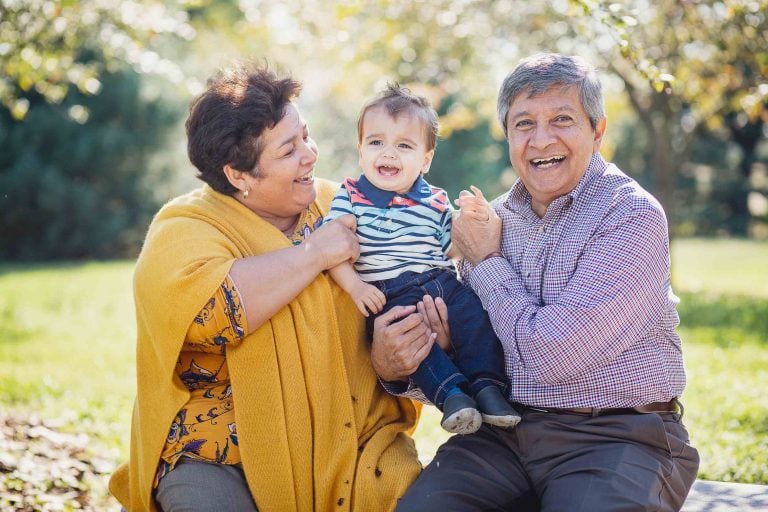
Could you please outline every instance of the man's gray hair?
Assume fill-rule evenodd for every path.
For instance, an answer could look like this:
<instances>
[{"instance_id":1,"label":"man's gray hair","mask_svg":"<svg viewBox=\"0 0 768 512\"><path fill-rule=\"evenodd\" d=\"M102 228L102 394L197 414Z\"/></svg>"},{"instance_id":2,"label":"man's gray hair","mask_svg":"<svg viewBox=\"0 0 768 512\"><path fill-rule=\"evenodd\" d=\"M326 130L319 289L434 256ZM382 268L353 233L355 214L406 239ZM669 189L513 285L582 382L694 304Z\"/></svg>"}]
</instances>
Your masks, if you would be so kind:
<instances>
[{"instance_id":1,"label":"man's gray hair","mask_svg":"<svg viewBox=\"0 0 768 512\"><path fill-rule=\"evenodd\" d=\"M602 92L602 87L597 75L595 68L582 58L577 56L568 56L552 53L543 53L534 55L521 61L518 65L504 80L501 86L498 98L497 109L498 117L503 127L506 136L508 131L507 122L507 117L512 101L520 94L527 93L529 97L534 97L543 93L553 86L571 86L576 85L579 89L581 103L589 118L591 126L595 129L598 123L605 115Z\"/></svg>"}]
</instances>

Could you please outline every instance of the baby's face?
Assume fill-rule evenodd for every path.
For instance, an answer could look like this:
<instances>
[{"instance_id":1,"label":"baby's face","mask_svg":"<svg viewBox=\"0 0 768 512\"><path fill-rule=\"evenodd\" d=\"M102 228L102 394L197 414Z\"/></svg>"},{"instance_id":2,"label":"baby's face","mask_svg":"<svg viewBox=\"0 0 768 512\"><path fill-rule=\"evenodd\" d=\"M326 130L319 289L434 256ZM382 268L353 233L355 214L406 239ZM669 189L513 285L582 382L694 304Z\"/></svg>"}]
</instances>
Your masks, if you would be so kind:
<instances>
[{"instance_id":1,"label":"baby's face","mask_svg":"<svg viewBox=\"0 0 768 512\"><path fill-rule=\"evenodd\" d=\"M366 178L377 187L383 190L404 194L410 189L420 174L427 172L435 150L428 150L426 144L426 129L422 120L408 112L401 113L395 120L382 105L370 109L364 114L362 126L362 136L359 148L359 163Z\"/></svg>"}]
</instances>

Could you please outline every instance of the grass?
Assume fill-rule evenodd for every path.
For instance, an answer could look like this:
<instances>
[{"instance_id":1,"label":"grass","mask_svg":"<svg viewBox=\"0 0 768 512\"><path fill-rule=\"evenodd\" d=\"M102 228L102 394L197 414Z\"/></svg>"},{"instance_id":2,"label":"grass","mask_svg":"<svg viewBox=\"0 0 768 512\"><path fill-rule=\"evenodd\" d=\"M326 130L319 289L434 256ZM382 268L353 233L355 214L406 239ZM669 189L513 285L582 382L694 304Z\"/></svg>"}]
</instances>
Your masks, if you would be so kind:
<instances>
[{"instance_id":1,"label":"grass","mask_svg":"<svg viewBox=\"0 0 768 512\"><path fill-rule=\"evenodd\" d=\"M693 442L699 450L702 460L699 479L768 484L768 395L765 390L765 384L768 380L768 344L765 333L745 332L741 329L731 327L720 329L709 327L698 327L684 330L687 342L685 352L689 383L683 397L686 408L685 420Z\"/></svg>"},{"instance_id":2,"label":"grass","mask_svg":"<svg viewBox=\"0 0 768 512\"><path fill-rule=\"evenodd\" d=\"M673 243L672 248L673 273L675 289L686 292L700 292L717 294L768 298L768 272L766 265L768 261L768 242L762 241L723 239L685 239Z\"/></svg>"},{"instance_id":3,"label":"grass","mask_svg":"<svg viewBox=\"0 0 768 512\"><path fill-rule=\"evenodd\" d=\"M72 429L92 434L100 444L99 448L119 458L127 455L126 441L135 387L135 332L131 284L132 262L33 266L0 265L0 409L21 410L28 414L64 420Z\"/></svg>"},{"instance_id":4,"label":"grass","mask_svg":"<svg viewBox=\"0 0 768 512\"><path fill-rule=\"evenodd\" d=\"M61 265L0 265L0 409L64 420L67 429L92 435L92 449L116 462L125 459L135 379L135 333L131 286L132 261ZM701 479L768 484L768 394L761 389L768 380L768 274L764 268L768 257L768 243L738 240L678 240L673 246L676 290L681 296L681 326L689 384L683 399L686 406L685 421L702 456ZM428 460L448 436L439 427L440 412L426 406L415 439L423 460Z\"/></svg>"},{"instance_id":5,"label":"grass","mask_svg":"<svg viewBox=\"0 0 768 512\"><path fill-rule=\"evenodd\" d=\"M713 480L768 484L768 394L764 389L768 374L768 243L742 240L714 240L692 239L674 243L672 252L676 289L681 296L681 333L689 382L683 397L687 410L685 420L694 443L699 449L702 459L699 478Z\"/></svg>"}]
</instances>

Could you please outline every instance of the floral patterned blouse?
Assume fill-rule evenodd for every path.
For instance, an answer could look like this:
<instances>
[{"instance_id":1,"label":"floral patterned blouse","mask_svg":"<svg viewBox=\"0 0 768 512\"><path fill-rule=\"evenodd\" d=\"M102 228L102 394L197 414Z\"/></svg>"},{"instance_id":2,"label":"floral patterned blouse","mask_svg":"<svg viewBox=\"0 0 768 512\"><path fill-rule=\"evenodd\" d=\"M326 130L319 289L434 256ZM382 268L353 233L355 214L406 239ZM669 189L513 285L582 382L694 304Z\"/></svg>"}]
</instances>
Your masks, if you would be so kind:
<instances>
[{"instance_id":1,"label":"floral patterned blouse","mask_svg":"<svg viewBox=\"0 0 768 512\"><path fill-rule=\"evenodd\" d=\"M204 461L225 464L237 464L241 462L238 444L234 405L226 360L226 347L242 342L247 324L245 313L241 299L229 275L197 315L189 329L176 365L175 372L190 391L190 399L178 413L171 425L155 478L155 488L162 477L171 471L182 456ZM294 232L288 238L297 246L322 223L322 216L313 203L301 215Z\"/></svg>"}]
</instances>

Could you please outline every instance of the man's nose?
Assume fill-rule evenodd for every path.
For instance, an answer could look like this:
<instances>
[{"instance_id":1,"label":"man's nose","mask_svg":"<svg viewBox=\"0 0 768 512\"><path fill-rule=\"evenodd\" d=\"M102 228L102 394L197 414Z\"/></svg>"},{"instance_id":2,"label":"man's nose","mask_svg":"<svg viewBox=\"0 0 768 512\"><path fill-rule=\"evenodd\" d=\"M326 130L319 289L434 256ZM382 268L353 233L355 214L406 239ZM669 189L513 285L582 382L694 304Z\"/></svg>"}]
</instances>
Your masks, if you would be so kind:
<instances>
[{"instance_id":1,"label":"man's nose","mask_svg":"<svg viewBox=\"0 0 768 512\"><path fill-rule=\"evenodd\" d=\"M545 123L546 124L537 124L533 129L530 141L530 145L538 149L544 148L551 144L555 141L554 133L549 125Z\"/></svg>"}]
</instances>

